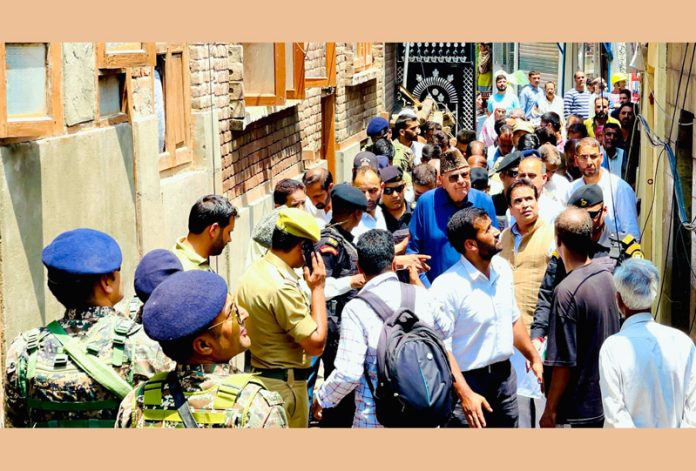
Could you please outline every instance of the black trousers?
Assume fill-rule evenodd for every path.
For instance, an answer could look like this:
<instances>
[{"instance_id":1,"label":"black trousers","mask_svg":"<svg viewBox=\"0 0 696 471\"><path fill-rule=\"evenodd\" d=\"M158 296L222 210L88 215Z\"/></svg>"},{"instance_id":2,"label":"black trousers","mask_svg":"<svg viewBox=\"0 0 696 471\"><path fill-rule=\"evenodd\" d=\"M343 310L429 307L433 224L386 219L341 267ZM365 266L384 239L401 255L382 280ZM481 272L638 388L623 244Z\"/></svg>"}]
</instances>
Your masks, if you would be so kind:
<instances>
[{"instance_id":1,"label":"black trousers","mask_svg":"<svg viewBox=\"0 0 696 471\"><path fill-rule=\"evenodd\" d=\"M486 399L494 412L489 412L483 407L483 413L487 428L517 428L518 424L517 381L515 371L508 359L479 369L462 372L467 383L472 390ZM446 427L468 427L468 423L460 402L459 401Z\"/></svg>"}]
</instances>

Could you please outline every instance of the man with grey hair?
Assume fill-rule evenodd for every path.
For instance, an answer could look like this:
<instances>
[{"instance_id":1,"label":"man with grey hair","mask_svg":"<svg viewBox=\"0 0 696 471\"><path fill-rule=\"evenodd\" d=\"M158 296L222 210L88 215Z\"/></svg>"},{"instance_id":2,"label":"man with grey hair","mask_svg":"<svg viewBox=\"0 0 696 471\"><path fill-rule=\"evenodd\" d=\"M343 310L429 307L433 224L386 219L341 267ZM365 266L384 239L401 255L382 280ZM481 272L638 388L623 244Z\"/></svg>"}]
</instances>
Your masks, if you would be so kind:
<instances>
[{"instance_id":1,"label":"man with grey hair","mask_svg":"<svg viewBox=\"0 0 696 471\"><path fill-rule=\"evenodd\" d=\"M619 333L607 338L600 351L599 358L600 384L605 417L605 427L628 428L636 427L661 428L696 427L696 347L691 339L679 330L656 323L650 311L658 291L659 278L658 269L648 260L630 259L620 266L614 274L614 281L617 291L616 297L619 309L626 319Z\"/></svg>"},{"instance_id":2,"label":"man with grey hair","mask_svg":"<svg viewBox=\"0 0 696 471\"><path fill-rule=\"evenodd\" d=\"M564 205L568 203L568 191L571 184L567 179L556 173L562 162L560 152L557 147L550 143L545 143L538 150L545 165L547 178L544 187L544 193L551 198Z\"/></svg>"}]
</instances>

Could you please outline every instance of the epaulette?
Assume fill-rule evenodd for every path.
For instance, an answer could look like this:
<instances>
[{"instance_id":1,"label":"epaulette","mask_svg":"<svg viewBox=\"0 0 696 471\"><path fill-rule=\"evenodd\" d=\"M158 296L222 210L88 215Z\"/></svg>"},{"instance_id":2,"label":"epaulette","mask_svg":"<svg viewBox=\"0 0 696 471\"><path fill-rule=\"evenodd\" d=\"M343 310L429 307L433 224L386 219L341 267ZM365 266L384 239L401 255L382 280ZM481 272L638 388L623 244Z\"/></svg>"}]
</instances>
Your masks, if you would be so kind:
<instances>
[{"instance_id":1,"label":"epaulette","mask_svg":"<svg viewBox=\"0 0 696 471\"><path fill-rule=\"evenodd\" d=\"M319 251L322 254L330 254L334 256L338 256L339 254L338 250L333 246L327 245L324 245L320 246Z\"/></svg>"},{"instance_id":2,"label":"epaulette","mask_svg":"<svg viewBox=\"0 0 696 471\"><path fill-rule=\"evenodd\" d=\"M328 237L324 244L326 244L335 248L337 248L339 247L339 243L336 239L332 237Z\"/></svg>"}]
</instances>

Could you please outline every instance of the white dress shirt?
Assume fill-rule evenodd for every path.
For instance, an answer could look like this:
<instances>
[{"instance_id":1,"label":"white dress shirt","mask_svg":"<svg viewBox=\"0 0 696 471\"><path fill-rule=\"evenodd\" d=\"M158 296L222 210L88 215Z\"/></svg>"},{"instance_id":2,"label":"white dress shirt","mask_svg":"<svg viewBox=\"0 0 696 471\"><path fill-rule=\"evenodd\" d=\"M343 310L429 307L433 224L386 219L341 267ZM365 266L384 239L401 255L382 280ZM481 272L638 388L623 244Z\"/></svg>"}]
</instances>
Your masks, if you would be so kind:
<instances>
[{"instance_id":1,"label":"white dress shirt","mask_svg":"<svg viewBox=\"0 0 696 471\"><path fill-rule=\"evenodd\" d=\"M321 229L325 226L331 221L332 215L332 211L327 212L323 209L317 209L314 205L309 197L306 197L305 204L305 210L313 216L317 222Z\"/></svg>"},{"instance_id":2,"label":"white dress shirt","mask_svg":"<svg viewBox=\"0 0 696 471\"><path fill-rule=\"evenodd\" d=\"M464 256L453 266L434 280L430 290L436 311L435 318L444 318L450 321L441 323L444 327L444 342L448 350L453 353L462 372L487 366L510 358L513 353L513 323L519 319L520 313L515 298L512 268L501 256L494 256L490 265L490 279L480 272Z\"/></svg>"},{"instance_id":3,"label":"white dress shirt","mask_svg":"<svg viewBox=\"0 0 696 471\"><path fill-rule=\"evenodd\" d=\"M567 204L569 195L568 192L571 185L571 182L564 177L555 173L554 173L544 186L544 194L555 200L564 206Z\"/></svg>"},{"instance_id":4,"label":"white dress shirt","mask_svg":"<svg viewBox=\"0 0 696 471\"><path fill-rule=\"evenodd\" d=\"M696 427L696 348L693 341L679 330L655 323L650 312L631 315L624 323L619 332L607 338L602 345L599 356L600 385L605 418L605 427L634 427L663 428Z\"/></svg>"},{"instance_id":5,"label":"white dress shirt","mask_svg":"<svg viewBox=\"0 0 696 471\"><path fill-rule=\"evenodd\" d=\"M565 208L565 206L556 200L547 195L544 190L539 197L538 204L539 217L547 224L554 225L555 221L558 216ZM511 214L509 208L506 211L506 215L508 223L508 227L510 227L516 223L515 219Z\"/></svg>"},{"instance_id":6,"label":"white dress shirt","mask_svg":"<svg viewBox=\"0 0 696 471\"><path fill-rule=\"evenodd\" d=\"M364 373L366 368L374 386L377 378L376 352L383 325L382 319L361 299L353 299L346 304L342 312L340 339L335 362L335 369L324 382L315 390L315 396L322 407L335 407L351 390L356 389L355 401L356 409L352 427L382 427L377 420L374 399L365 380ZM390 308L397 309L401 303L401 294L399 281L395 273L390 271L374 278L367 282L360 292L371 291L381 298ZM421 321L432 327L438 335L443 335L444 329L450 329L446 319L434 317L431 299L428 291L421 287L416 287L415 313Z\"/></svg>"},{"instance_id":7,"label":"white dress shirt","mask_svg":"<svg viewBox=\"0 0 696 471\"><path fill-rule=\"evenodd\" d=\"M378 229L387 230L386 222L383 213L382 208L378 205L375 209L375 216L370 215L367 211L364 211L360 222L351 232L354 237L354 241L356 244L361 234L373 229Z\"/></svg>"}]
</instances>

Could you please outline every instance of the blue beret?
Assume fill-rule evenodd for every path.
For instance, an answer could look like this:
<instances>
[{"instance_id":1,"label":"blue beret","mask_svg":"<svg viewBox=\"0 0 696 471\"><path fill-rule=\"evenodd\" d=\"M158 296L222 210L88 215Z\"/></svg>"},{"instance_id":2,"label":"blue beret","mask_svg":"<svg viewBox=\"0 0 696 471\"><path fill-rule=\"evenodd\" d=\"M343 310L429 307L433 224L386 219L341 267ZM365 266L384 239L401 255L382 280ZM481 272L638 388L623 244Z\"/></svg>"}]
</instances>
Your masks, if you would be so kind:
<instances>
[{"instance_id":1,"label":"blue beret","mask_svg":"<svg viewBox=\"0 0 696 471\"><path fill-rule=\"evenodd\" d=\"M214 273L201 270L192 270L175 273L167 278L158 286L154 290L144 306L142 320L145 331L150 338L157 341L170 341L182 338L198 332L210 325L224 307L227 296L227 285L223 278Z\"/></svg>"},{"instance_id":2,"label":"blue beret","mask_svg":"<svg viewBox=\"0 0 696 471\"><path fill-rule=\"evenodd\" d=\"M389 123L384 117L379 116L372 119L369 123L366 132L367 136L375 136L379 135L389 127Z\"/></svg>"},{"instance_id":3,"label":"blue beret","mask_svg":"<svg viewBox=\"0 0 696 471\"><path fill-rule=\"evenodd\" d=\"M154 289L168 277L176 272L183 271L183 267L180 261L172 252L162 249L155 249L146 254L142 259L135 270L134 279L134 286L137 296L142 302L146 302Z\"/></svg>"},{"instance_id":4,"label":"blue beret","mask_svg":"<svg viewBox=\"0 0 696 471\"><path fill-rule=\"evenodd\" d=\"M120 269L122 262L122 254L118 244L112 237L105 233L92 229L81 228L61 233L47 246L42 250L42 262L48 269L57 270L74 276L89 275L101 275L113 272Z\"/></svg>"},{"instance_id":5,"label":"blue beret","mask_svg":"<svg viewBox=\"0 0 696 471\"><path fill-rule=\"evenodd\" d=\"M392 166L388 166L380 170L380 175L382 182L387 183L392 183L400 181L403 179L403 171L400 167Z\"/></svg>"}]
</instances>

